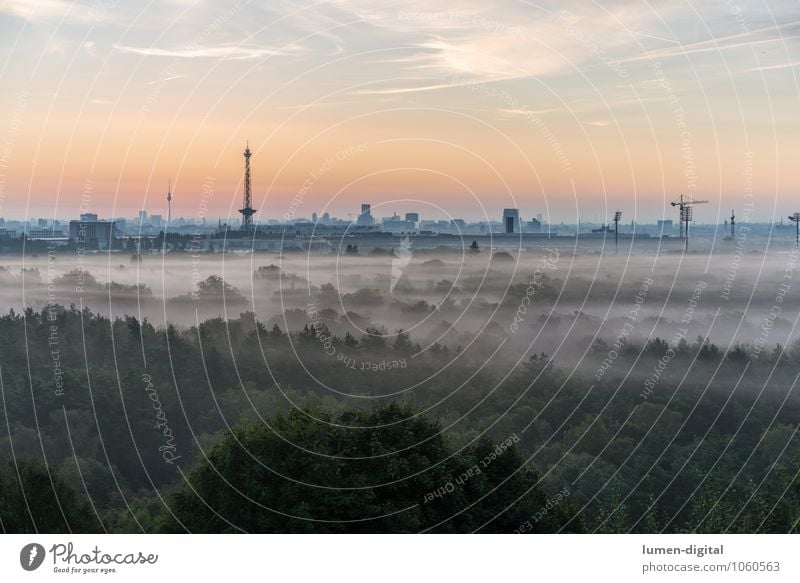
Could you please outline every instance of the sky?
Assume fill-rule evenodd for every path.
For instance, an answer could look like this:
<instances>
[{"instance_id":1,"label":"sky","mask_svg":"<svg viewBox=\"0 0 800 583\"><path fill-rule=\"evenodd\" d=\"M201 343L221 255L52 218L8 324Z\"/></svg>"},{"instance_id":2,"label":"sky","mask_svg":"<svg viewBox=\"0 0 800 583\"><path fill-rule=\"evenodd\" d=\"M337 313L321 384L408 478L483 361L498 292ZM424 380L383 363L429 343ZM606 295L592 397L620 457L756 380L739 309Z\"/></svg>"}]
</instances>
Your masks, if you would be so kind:
<instances>
[{"instance_id":1,"label":"sky","mask_svg":"<svg viewBox=\"0 0 800 583\"><path fill-rule=\"evenodd\" d=\"M754 220L769 220L799 210L800 174L800 4L799 0L605 1L418 1L332 0L323 2L172 0L148 2L41 0L0 0L0 217L75 218L82 210L105 217L132 216L141 208L166 216L166 190L172 183L174 216L238 217L243 191L243 149L251 147L254 204L259 222L327 213L344 218L357 215L361 202L371 202L377 217L417 210L423 218L499 219L504 207L518 207L524 219L542 213L550 222L603 221L619 208L625 219L646 222L678 216L669 203L682 195L710 201L695 212L697 222L722 222L732 208Z\"/></svg>"}]
</instances>

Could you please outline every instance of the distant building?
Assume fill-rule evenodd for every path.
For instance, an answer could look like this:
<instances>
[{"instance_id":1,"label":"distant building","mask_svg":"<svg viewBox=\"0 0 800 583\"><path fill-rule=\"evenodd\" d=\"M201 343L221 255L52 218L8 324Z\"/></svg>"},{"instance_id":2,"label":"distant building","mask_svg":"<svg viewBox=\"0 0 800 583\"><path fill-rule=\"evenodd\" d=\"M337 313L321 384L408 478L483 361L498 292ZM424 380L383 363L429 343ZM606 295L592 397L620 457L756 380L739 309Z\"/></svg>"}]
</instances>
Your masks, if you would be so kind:
<instances>
[{"instance_id":1,"label":"distant building","mask_svg":"<svg viewBox=\"0 0 800 583\"><path fill-rule=\"evenodd\" d=\"M161 227L162 225L162 217L163 216L154 214L155 215L151 215L150 220L151 224L155 227Z\"/></svg>"},{"instance_id":2,"label":"distant building","mask_svg":"<svg viewBox=\"0 0 800 583\"><path fill-rule=\"evenodd\" d=\"M76 241L79 245L83 244L89 247L108 248L112 239L116 237L116 227L114 222L110 221L73 221L69 222L69 236Z\"/></svg>"},{"instance_id":3,"label":"distant building","mask_svg":"<svg viewBox=\"0 0 800 583\"><path fill-rule=\"evenodd\" d=\"M46 228L42 229L30 229L26 234L26 238L29 240L54 239L61 239L65 238L62 230L58 230Z\"/></svg>"},{"instance_id":4,"label":"distant building","mask_svg":"<svg viewBox=\"0 0 800 583\"><path fill-rule=\"evenodd\" d=\"M87 222L94 222L98 220L98 215L93 213L85 213L80 215L80 221Z\"/></svg>"},{"instance_id":5,"label":"distant building","mask_svg":"<svg viewBox=\"0 0 800 583\"><path fill-rule=\"evenodd\" d=\"M374 219L371 214L371 205L366 203L361 205L361 213L358 218L356 222L360 226L374 226Z\"/></svg>"},{"instance_id":6,"label":"distant building","mask_svg":"<svg viewBox=\"0 0 800 583\"><path fill-rule=\"evenodd\" d=\"M458 230L459 231L463 231L465 227L465 223L464 219L452 219L451 222L451 226Z\"/></svg>"},{"instance_id":7,"label":"distant building","mask_svg":"<svg viewBox=\"0 0 800 583\"><path fill-rule=\"evenodd\" d=\"M0 228L0 239L10 239L17 238L17 234L16 230L11 230L4 228Z\"/></svg>"},{"instance_id":8,"label":"distant building","mask_svg":"<svg viewBox=\"0 0 800 583\"><path fill-rule=\"evenodd\" d=\"M503 220L504 232L507 234L511 234L522 231L520 222L519 209L513 208L508 208L503 210Z\"/></svg>"},{"instance_id":9,"label":"distant building","mask_svg":"<svg viewBox=\"0 0 800 583\"><path fill-rule=\"evenodd\" d=\"M673 233L674 228L674 224L672 220L657 220L657 231L660 236L669 235Z\"/></svg>"},{"instance_id":10,"label":"distant building","mask_svg":"<svg viewBox=\"0 0 800 583\"><path fill-rule=\"evenodd\" d=\"M147 214L146 210L140 210L138 214L138 219L140 224L145 224L147 221Z\"/></svg>"},{"instance_id":11,"label":"distant building","mask_svg":"<svg viewBox=\"0 0 800 583\"><path fill-rule=\"evenodd\" d=\"M392 217L382 219L381 226L383 231L395 233L408 233L416 231L416 224L417 223L401 219L399 215L394 212Z\"/></svg>"},{"instance_id":12,"label":"distant building","mask_svg":"<svg viewBox=\"0 0 800 583\"><path fill-rule=\"evenodd\" d=\"M409 222L418 223L420 219L419 218L419 214L414 212L410 212L405 214L405 220Z\"/></svg>"},{"instance_id":13,"label":"distant building","mask_svg":"<svg viewBox=\"0 0 800 583\"><path fill-rule=\"evenodd\" d=\"M532 233L542 233L542 225L541 221L537 218L538 219L533 219L529 220L526 224L526 231ZM541 214L536 216L541 217Z\"/></svg>"}]
</instances>

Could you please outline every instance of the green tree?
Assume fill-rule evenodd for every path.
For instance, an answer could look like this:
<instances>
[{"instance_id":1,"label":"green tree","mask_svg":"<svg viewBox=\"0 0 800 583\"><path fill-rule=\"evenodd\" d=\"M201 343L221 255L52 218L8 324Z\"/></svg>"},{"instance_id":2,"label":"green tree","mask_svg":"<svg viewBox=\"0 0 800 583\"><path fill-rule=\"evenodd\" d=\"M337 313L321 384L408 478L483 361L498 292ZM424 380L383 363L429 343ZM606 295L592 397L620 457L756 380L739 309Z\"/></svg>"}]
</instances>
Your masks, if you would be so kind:
<instances>
[{"instance_id":1,"label":"green tree","mask_svg":"<svg viewBox=\"0 0 800 583\"><path fill-rule=\"evenodd\" d=\"M39 462L18 460L15 465L12 461L0 474L0 519L5 533L84 533L99 532L103 529L88 501L84 499L52 469Z\"/></svg>"},{"instance_id":2,"label":"green tree","mask_svg":"<svg viewBox=\"0 0 800 583\"><path fill-rule=\"evenodd\" d=\"M549 498L539 487L537 473L527 465L512 443L498 450L499 445L483 437L461 451L455 451L443 438L439 424L403 405L393 404L370 411L348 411L336 417L325 411L306 412L295 410L267 425L241 425L214 447L206 459L189 472L188 483L174 492L167 503L185 528L193 532L360 532L468 532L476 530L510 533L545 509ZM556 531L573 512L565 503L539 516L533 532ZM181 526L164 511L158 528L162 531L181 531Z\"/></svg>"}]
</instances>

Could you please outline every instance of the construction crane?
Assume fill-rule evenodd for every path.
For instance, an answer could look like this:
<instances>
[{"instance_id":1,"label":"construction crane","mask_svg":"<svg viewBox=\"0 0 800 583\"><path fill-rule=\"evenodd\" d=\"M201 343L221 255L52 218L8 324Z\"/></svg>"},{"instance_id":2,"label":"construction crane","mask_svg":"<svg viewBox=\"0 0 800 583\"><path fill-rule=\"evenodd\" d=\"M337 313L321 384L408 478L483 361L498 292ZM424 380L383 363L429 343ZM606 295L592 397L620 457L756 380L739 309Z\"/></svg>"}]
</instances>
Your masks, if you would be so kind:
<instances>
[{"instance_id":1,"label":"construction crane","mask_svg":"<svg viewBox=\"0 0 800 583\"><path fill-rule=\"evenodd\" d=\"M693 200L681 194L679 201L671 202L671 206L679 208L680 220L680 237L685 239L685 249L688 250L689 236L689 224L693 219L693 205L698 204L704 204L710 202L706 200Z\"/></svg>"}]
</instances>

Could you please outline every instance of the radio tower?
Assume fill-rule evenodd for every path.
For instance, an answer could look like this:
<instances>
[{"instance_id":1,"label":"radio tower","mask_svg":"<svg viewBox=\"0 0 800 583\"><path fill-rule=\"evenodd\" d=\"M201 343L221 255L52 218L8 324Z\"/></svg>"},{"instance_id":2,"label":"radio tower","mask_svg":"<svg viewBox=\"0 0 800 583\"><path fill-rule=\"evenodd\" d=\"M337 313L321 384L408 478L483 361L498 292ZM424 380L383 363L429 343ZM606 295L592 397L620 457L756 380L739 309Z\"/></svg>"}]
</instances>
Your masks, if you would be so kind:
<instances>
[{"instance_id":1,"label":"radio tower","mask_svg":"<svg viewBox=\"0 0 800 583\"><path fill-rule=\"evenodd\" d=\"M171 177L168 182L168 192L166 200L167 200L168 206L168 213L167 224L169 225L171 222L171 203L172 199L171 188Z\"/></svg>"},{"instance_id":2,"label":"radio tower","mask_svg":"<svg viewBox=\"0 0 800 583\"><path fill-rule=\"evenodd\" d=\"M257 211L252 208L251 182L250 171L250 162L251 152L249 149L249 141L244 153L245 161L245 178L244 201L244 207L238 211L243 215L242 222L242 229L249 229L253 227L252 216Z\"/></svg>"}]
</instances>

